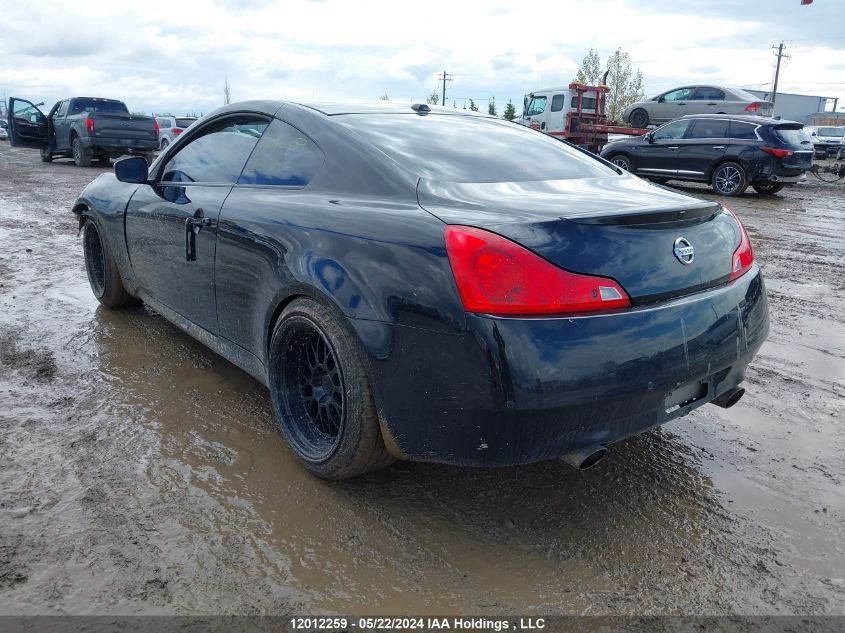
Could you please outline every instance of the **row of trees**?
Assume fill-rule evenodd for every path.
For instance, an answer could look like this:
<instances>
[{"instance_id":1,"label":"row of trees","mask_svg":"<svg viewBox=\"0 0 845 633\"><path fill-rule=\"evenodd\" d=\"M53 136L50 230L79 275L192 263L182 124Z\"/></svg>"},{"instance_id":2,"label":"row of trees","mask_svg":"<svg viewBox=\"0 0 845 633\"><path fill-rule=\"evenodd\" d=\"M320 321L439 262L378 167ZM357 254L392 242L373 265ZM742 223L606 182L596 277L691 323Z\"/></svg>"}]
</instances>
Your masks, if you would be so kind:
<instances>
[{"instance_id":1,"label":"row of trees","mask_svg":"<svg viewBox=\"0 0 845 633\"><path fill-rule=\"evenodd\" d=\"M512 122L517 115L515 106L510 98L501 117ZM498 116L496 101L493 95L488 101L487 114L494 116ZM428 104L435 105L440 104L441 95L435 90L429 96L426 101ZM471 97L468 101L464 100L463 109L467 109L477 112L480 110ZM380 98L385 100L389 98L386 93ZM453 99L453 108L457 108L457 103Z\"/></svg>"}]
</instances>

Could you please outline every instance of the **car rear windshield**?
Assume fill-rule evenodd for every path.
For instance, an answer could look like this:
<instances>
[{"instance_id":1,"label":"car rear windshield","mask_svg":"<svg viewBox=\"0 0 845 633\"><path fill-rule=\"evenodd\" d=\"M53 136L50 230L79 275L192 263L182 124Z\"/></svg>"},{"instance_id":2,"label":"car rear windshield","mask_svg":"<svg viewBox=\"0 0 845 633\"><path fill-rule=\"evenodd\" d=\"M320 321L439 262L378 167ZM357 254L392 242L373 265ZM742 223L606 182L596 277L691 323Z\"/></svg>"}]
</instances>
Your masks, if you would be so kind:
<instances>
[{"instance_id":1,"label":"car rear windshield","mask_svg":"<svg viewBox=\"0 0 845 633\"><path fill-rule=\"evenodd\" d=\"M187 128L197 120L193 118L176 118L176 126L182 128Z\"/></svg>"},{"instance_id":2,"label":"car rear windshield","mask_svg":"<svg viewBox=\"0 0 845 633\"><path fill-rule=\"evenodd\" d=\"M807 133L802 127L790 126L778 126L774 128L774 134L790 147L794 149L808 149L812 147L812 143Z\"/></svg>"},{"instance_id":3,"label":"car rear windshield","mask_svg":"<svg viewBox=\"0 0 845 633\"><path fill-rule=\"evenodd\" d=\"M104 113L109 113L130 114L125 104L119 101L95 99L96 98L77 98L73 100L72 110L69 114L76 114L84 112L93 113L97 112Z\"/></svg>"},{"instance_id":4,"label":"car rear windshield","mask_svg":"<svg viewBox=\"0 0 845 633\"><path fill-rule=\"evenodd\" d=\"M397 114L348 114L334 117L337 121L372 144L407 170L426 178L433 178L456 182L504 182L570 179L610 176L617 173L603 163L545 134L511 122L472 116Z\"/></svg>"}]
</instances>

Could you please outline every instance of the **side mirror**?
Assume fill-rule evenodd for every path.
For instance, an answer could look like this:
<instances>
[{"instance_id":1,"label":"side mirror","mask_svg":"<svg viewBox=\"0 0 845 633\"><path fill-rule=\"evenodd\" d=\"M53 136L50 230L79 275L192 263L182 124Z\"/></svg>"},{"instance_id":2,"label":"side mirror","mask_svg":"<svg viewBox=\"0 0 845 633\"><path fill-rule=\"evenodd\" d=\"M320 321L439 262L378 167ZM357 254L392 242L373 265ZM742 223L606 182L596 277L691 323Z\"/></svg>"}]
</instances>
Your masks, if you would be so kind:
<instances>
[{"instance_id":1,"label":"side mirror","mask_svg":"<svg viewBox=\"0 0 845 633\"><path fill-rule=\"evenodd\" d=\"M122 182L139 184L148 182L148 165L145 158L139 156L135 156L119 160L115 164L114 169L117 179Z\"/></svg>"},{"instance_id":2,"label":"side mirror","mask_svg":"<svg viewBox=\"0 0 845 633\"><path fill-rule=\"evenodd\" d=\"M662 95L658 97L658 102L661 103L665 102L665 97Z\"/></svg>"},{"instance_id":3,"label":"side mirror","mask_svg":"<svg viewBox=\"0 0 845 633\"><path fill-rule=\"evenodd\" d=\"M653 137L653 133L651 132L650 132L645 135L645 137L646 141L650 144L652 144L655 142Z\"/></svg>"}]
</instances>

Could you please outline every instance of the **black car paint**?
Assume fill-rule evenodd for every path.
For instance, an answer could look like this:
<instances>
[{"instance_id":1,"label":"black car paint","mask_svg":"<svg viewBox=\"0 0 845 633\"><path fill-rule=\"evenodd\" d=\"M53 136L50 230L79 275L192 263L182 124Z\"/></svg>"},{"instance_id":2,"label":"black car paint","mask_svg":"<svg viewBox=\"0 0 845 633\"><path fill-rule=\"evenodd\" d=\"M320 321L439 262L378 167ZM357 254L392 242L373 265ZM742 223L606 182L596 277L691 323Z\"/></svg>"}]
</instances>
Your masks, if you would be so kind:
<instances>
[{"instance_id":1,"label":"black car paint","mask_svg":"<svg viewBox=\"0 0 845 633\"><path fill-rule=\"evenodd\" d=\"M501 465L549 459L596 442L609 443L691 411L742 381L745 368L769 331L763 280L756 266L737 281L706 290L676 292L680 297L609 314L532 318L500 318L464 313L443 243L444 222L496 227L503 235L512 230L540 251L543 240L558 240L559 221L551 232L542 225L565 214L576 232L633 215L643 218L663 214L683 223L686 212L700 219L718 211L711 204L657 188L625 173L597 183L569 183L552 196L537 183L520 185L510 201L493 187L486 194L500 201L489 205L481 194L459 191L473 186L423 182L314 108L274 102L250 102L224 108L188 129L150 169L151 184L126 184L105 173L89 185L73 208L81 221L95 221L118 263L126 288L168 319L267 385L268 340L275 320L287 301L306 295L342 312L364 349L387 448L403 457L473 465ZM214 197L223 204L214 224L198 232L196 261L185 260L184 220L195 211L193 184L171 193L153 183L168 158L217 119L241 113L262 113L305 131L327 157L323 168L305 188L229 185ZM138 202L136 215L168 196L186 206L181 225L151 222L143 239L156 255L154 275L175 287L157 294L146 286L127 247L125 227L130 200ZM678 387L697 380L706 385L706 396L668 414L663 406L666 395ZM596 251L582 265L599 267L608 254ZM634 239L622 231L616 239ZM723 247L732 250L739 237Z\"/></svg>"},{"instance_id":2,"label":"black car paint","mask_svg":"<svg viewBox=\"0 0 845 633\"><path fill-rule=\"evenodd\" d=\"M616 140L606 145L601 152L602 157L610 160L622 154L631 160L633 172L638 173L641 169L643 175L663 177L670 179L709 182L716 167L726 162L737 162L742 166L751 182L765 182L780 179L797 179L812 166L812 146L803 147L790 145L776 135L773 130L778 126L801 125L790 121L760 117L736 115L690 115L677 120L722 119L758 125L759 139L716 138L710 139L691 139L687 138L652 140L655 130L642 136ZM761 147L788 149L795 152L791 157L779 158L763 151Z\"/></svg>"}]
</instances>

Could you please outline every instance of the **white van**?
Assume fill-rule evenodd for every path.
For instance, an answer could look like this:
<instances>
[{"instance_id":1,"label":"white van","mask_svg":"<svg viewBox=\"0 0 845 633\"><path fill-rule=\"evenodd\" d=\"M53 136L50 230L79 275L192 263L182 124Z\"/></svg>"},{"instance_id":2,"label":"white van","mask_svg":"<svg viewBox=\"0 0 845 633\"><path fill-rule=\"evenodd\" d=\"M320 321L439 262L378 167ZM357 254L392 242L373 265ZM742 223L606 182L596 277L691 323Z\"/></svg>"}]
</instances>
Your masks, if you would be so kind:
<instances>
[{"instance_id":1,"label":"white van","mask_svg":"<svg viewBox=\"0 0 845 633\"><path fill-rule=\"evenodd\" d=\"M567 86L538 89L525 97L523 113L517 121L523 125L538 129L553 136L563 136L567 112L577 111L578 93ZM594 93L583 94L581 108L582 112L592 114L596 112L596 101Z\"/></svg>"}]
</instances>

